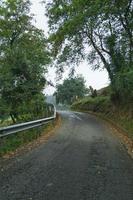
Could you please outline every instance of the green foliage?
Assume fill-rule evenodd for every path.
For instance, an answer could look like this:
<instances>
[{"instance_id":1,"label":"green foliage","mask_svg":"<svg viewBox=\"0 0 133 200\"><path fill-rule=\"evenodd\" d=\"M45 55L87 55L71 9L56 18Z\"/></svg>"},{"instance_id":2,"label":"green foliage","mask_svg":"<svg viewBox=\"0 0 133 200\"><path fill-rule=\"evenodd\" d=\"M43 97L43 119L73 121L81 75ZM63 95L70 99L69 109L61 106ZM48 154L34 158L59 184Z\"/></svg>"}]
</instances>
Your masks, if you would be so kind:
<instances>
[{"instance_id":1,"label":"green foliage","mask_svg":"<svg viewBox=\"0 0 133 200\"><path fill-rule=\"evenodd\" d=\"M0 157L7 153L15 151L18 147L23 146L23 145L28 143L36 139L40 136L45 132L48 132L51 127L53 126L51 122L49 125L47 125L36 128L26 131L20 132L22 133L18 133L2 138L0 141Z\"/></svg>"},{"instance_id":2,"label":"green foliage","mask_svg":"<svg viewBox=\"0 0 133 200\"><path fill-rule=\"evenodd\" d=\"M131 108L133 105L133 70L131 70L121 73L117 74L116 78L114 80L113 85L113 89L114 87L112 94L112 101L115 101L117 103L122 102L120 103L126 104L124 103L130 104Z\"/></svg>"},{"instance_id":3,"label":"green foliage","mask_svg":"<svg viewBox=\"0 0 133 200\"><path fill-rule=\"evenodd\" d=\"M95 98L91 97L87 97L80 100L72 104L72 109L86 110L87 112L87 110L95 112L103 112L103 109L106 109L106 112L109 108L111 103L110 100L110 98L109 97L99 96Z\"/></svg>"},{"instance_id":4,"label":"green foliage","mask_svg":"<svg viewBox=\"0 0 133 200\"><path fill-rule=\"evenodd\" d=\"M92 86L89 87L91 94L92 99L93 98L97 97L97 90L92 88Z\"/></svg>"},{"instance_id":5,"label":"green foliage","mask_svg":"<svg viewBox=\"0 0 133 200\"><path fill-rule=\"evenodd\" d=\"M88 57L90 52L85 53L86 51L86 45L91 46L94 53L93 59L98 56L102 61L105 67L111 76L113 72L111 68L111 61L114 56L115 51L120 51L121 55L125 57L126 61L130 56L131 52L129 50L132 43L131 33L132 31L132 11L132 2L127 0L120 3L118 1L114 2L104 0L96 1L89 1L85 0L84 3L82 0L76 1L75 0L69 1L62 1L54 0L47 4L47 12L49 19L49 25L51 29L51 34L50 38L53 44L55 54L59 52L62 54L58 59L62 62L75 62L86 56L86 58ZM125 52L125 47L127 47L127 52ZM106 59L107 56L110 59ZM129 58L129 63L131 60Z\"/></svg>"},{"instance_id":6,"label":"green foliage","mask_svg":"<svg viewBox=\"0 0 133 200\"><path fill-rule=\"evenodd\" d=\"M38 116L42 114L42 107L45 107L45 100L43 96L42 92L45 86L46 81L44 76L47 70L47 66L50 62L50 54L47 47L47 43L43 31L38 29L32 25L32 15L29 15L30 7L30 1L28 0L20 1L22 0L8 0L1 2L0 12L1 16L0 21L0 50L1 48L0 55L0 100L2 104L0 108L0 115L10 115L14 123L17 121L20 121L20 116L24 110L30 114L35 116L36 111L32 107L36 105L36 101L41 104L40 108L37 104ZM8 109L3 109L6 107Z\"/></svg>"},{"instance_id":7,"label":"green foliage","mask_svg":"<svg viewBox=\"0 0 133 200\"><path fill-rule=\"evenodd\" d=\"M112 89L119 92L117 88L119 84L123 84L122 80L125 76L122 72L126 73L128 69L132 71L133 63L132 57L133 55L133 44L132 29L133 25L132 14L132 9L133 7L132 0L113 1L105 0L94 0L96 1L80 0L77 1L73 0L69 1L63 0L62 1L56 0L52 0L47 5L47 14L49 18L49 26L51 31L50 40L53 47L53 54L57 59L57 67L62 70L63 65L73 66L78 63L82 60L86 59L91 65L93 69L104 68L107 70L112 85ZM128 95L132 92L127 87ZM123 85L120 92L121 94L123 90Z\"/></svg>"},{"instance_id":8,"label":"green foliage","mask_svg":"<svg viewBox=\"0 0 133 200\"><path fill-rule=\"evenodd\" d=\"M85 93L86 95L88 91L86 87L85 86L85 81L83 77L81 76L77 76L79 77L71 78L64 80L63 84L58 85L57 88L57 92L55 93L56 97L57 103L68 104L70 104L75 101L75 100L85 96Z\"/></svg>"}]
</instances>

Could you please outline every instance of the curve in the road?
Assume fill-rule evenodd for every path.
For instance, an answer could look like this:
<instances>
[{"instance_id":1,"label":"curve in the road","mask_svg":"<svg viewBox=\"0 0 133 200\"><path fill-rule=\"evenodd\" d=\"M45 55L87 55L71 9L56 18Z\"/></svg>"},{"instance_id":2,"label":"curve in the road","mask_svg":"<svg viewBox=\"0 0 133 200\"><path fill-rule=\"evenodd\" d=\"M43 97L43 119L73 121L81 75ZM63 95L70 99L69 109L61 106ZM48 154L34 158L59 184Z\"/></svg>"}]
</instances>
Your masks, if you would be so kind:
<instances>
[{"instance_id":1,"label":"curve in the road","mask_svg":"<svg viewBox=\"0 0 133 200\"><path fill-rule=\"evenodd\" d=\"M37 148L36 148L22 156L18 156L10 162L10 167L0 171L0 200L133 200L133 162L117 138L104 124L94 117L87 114L65 111L60 112L62 119L62 124L55 135L46 143Z\"/></svg>"}]
</instances>

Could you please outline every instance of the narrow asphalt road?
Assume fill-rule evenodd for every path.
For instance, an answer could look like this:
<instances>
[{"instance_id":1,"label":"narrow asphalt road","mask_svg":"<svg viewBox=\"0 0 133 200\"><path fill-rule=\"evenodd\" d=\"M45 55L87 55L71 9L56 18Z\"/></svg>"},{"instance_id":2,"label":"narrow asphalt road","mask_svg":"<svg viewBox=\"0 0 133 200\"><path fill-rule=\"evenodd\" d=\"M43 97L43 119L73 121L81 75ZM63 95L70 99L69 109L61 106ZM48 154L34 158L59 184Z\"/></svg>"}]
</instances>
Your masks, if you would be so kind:
<instances>
[{"instance_id":1,"label":"narrow asphalt road","mask_svg":"<svg viewBox=\"0 0 133 200\"><path fill-rule=\"evenodd\" d=\"M133 162L122 145L120 143L116 136L99 120L94 117L87 114L79 113L75 113L67 111L61 111L62 121L62 126L55 132L57 132L54 136L50 138L48 142L36 148L22 156L18 156L9 162L7 168L0 170L0 200L133 200Z\"/></svg>"}]
</instances>

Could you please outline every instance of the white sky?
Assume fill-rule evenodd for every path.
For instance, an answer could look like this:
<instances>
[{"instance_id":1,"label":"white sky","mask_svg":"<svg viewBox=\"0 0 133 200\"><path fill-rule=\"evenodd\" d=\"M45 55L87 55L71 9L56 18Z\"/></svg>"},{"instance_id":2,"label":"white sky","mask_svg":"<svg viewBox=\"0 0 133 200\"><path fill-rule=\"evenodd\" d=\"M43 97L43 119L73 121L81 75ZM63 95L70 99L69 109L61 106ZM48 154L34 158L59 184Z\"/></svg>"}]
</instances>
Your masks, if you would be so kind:
<instances>
[{"instance_id":1,"label":"white sky","mask_svg":"<svg viewBox=\"0 0 133 200\"><path fill-rule=\"evenodd\" d=\"M92 71L86 62L83 62L83 63L78 66L77 66L76 70L76 74L82 74L84 77L86 81L86 86L90 87L89 86L91 85L94 89L99 89L108 85L109 84L108 75L106 71L104 70L100 71L96 70L97 71ZM31 13L32 13L36 16L34 17L35 19L34 24L39 28L44 30L45 34L47 34L48 30L47 19L45 16L45 7L44 5L39 3L41 1L39 0L31 0L32 5L31 9ZM54 83L55 86L56 82L56 77L55 70L54 68L50 68L48 73L47 75L47 79L50 80ZM45 90L45 94L51 95L55 90L54 88L49 86ZM68 74L68 72L66 72L63 77L66 78L67 78Z\"/></svg>"}]
</instances>

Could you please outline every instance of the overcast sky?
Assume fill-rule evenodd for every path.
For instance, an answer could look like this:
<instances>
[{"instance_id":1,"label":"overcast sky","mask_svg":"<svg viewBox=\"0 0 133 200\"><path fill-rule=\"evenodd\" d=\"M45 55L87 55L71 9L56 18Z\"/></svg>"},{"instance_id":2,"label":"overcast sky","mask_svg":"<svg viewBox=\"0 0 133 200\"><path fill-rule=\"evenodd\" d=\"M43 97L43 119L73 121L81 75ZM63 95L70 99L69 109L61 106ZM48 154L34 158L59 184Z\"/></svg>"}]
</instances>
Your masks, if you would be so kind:
<instances>
[{"instance_id":1,"label":"overcast sky","mask_svg":"<svg viewBox=\"0 0 133 200\"><path fill-rule=\"evenodd\" d=\"M89 66L86 62L83 62L83 63L78 66L77 66L76 70L76 74L82 74L84 77L86 81L86 86L88 86L89 88L90 84L93 88L98 89L99 89L108 85L109 83L107 72L105 70L99 71L92 71ZM31 13L32 13L36 16L34 17L35 19L34 24L39 28L44 30L45 34L47 34L48 30L47 19L44 14L45 14L45 6L39 3L41 1L39 0L31 0L32 4L31 9ZM47 79L52 81L55 85L56 83L56 78L55 71L52 67L50 70L49 68L49 72L47 75ZM55 89L51 87L49 87L45 89L45 93L50 95L51 94L55 91ZM68 72L66 72L63 77L66 78L67 78L68 74Z\"/></svg>"}]
</instances>

